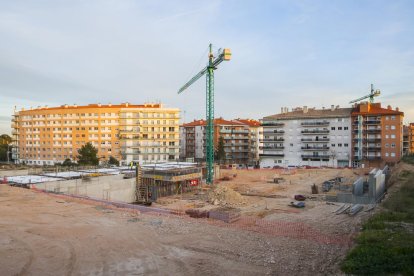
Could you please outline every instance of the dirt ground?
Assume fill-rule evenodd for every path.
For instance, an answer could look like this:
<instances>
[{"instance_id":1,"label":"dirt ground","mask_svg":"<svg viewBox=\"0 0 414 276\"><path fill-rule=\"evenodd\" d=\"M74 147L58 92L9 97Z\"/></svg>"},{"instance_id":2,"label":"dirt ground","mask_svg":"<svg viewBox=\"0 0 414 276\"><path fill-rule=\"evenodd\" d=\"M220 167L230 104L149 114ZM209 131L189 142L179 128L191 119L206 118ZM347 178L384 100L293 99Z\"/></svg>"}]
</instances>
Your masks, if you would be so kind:
<instances>
[{"instance_id":1,"label":"dirt ground","mask_svg":"<svg viewBox=\"0 0 414 276\"><path fill-rule=\"evenodd\" d=\"M351 244L296 236L291 236L290 228L302 231L317 231L312 227L323 221L326 215L330 215L337 206L315 204L314 211L321 212L318 218L313 217L309 221L316 220L313 225L294 224L294 220L301 220L304 213L293 213L290 224L282 224L287 217L277 217L288 213L273 213L272 222L279 221L280 229L278 233L261 233L252 225L224 227L220 224L209 223L209 220L160 216L130 212L123 209L110 209L100 205L79 202L67 197L59 197L0 184L0 275L244 275L314 275L339 274L338 265ZM356 225L344 219L337 229L341 235L348 237L349 229ZM319 235L330 235L336 231L324 229L322 222ZM326 223L331 226L337 222Z\"/></svg>"}]
</instances>

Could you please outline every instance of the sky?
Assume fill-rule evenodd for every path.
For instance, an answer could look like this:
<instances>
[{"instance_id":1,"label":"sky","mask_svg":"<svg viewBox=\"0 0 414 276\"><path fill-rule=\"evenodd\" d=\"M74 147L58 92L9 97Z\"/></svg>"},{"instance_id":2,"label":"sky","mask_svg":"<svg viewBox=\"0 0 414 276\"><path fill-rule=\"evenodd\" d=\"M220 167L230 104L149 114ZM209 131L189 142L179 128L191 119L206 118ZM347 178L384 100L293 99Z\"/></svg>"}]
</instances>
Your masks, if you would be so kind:
<instances>
[{"instance_id":1,"label":"sky","mask_svg":"<svg viewBox=\"0 0 414 276\"><path fill-rule=\"evenodd\" d=\"M231 48L233 60L221 63L215 73L215 116L228 119L237 118L257 119L280 112L280 108L304 106L321 108L333 105L348 107L351 100L369 94L371 82L382 93L376 100L386 106L399 107L405 114L405 122L414 122L414 1L348 0L305 1L295 0L254 1L218 0L205 1L115 0L16 0L12 1L0 0L0 133L10 133L10 119L15 106L19 109L41 106L59 106L63 104L117 103L126 102L137 104L149 102L162 102L165 106L180 108L182 120L186 122L205 117L205 78L201 79L181 94L177 94L178 89L206 65L208 44L212 42L215 52L220 48Z\"/></svg>"}]
</instances>

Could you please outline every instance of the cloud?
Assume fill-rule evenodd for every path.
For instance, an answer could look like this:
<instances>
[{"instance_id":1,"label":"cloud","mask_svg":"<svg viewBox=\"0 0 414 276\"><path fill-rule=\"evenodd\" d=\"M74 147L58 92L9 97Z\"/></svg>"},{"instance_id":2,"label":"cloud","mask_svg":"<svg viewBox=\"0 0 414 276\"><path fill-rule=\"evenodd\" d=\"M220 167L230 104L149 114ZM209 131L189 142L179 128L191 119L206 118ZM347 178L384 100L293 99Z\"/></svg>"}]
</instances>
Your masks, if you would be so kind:
<instances>
[{"instance_id":1,"label":"cloud","mask_svg":"<svg viewBox=\"0 0 414 276\"><path fill-rule=\"evenodd\" d=\"M207 60L204 51L210 42L219 47L231 47L233 54L232 61L221 64L216 73L216 114L225 117L247 117L258 118L279 112L281 106L329 106L333 104L347 107L349 101L369 93L371 81L383 91L381 101L407 109L413 109L405 103L412 101L407 92L414 91L413 68L413 22L411 5L393 5L390 10L387 3L377 4L364 3L360 7L346 1L328 5L325 1L264 1L261 5L248 1L215 1L211 2L183 1L45 1L32 2L6 1L0 3L0 95L8 98L9 108L0 102L0 116L7 116L15 103L22 106L49 104L111 102L116 103L127 101L137 103L159 100L170 106L186 110L186 119L205 117L205 80L201 79L182 95L177 95L177 89L202 68ZM381 14L380 18L367 16L367 14ZM391 93L403 93L394 97L386 97Z\"/></svg>"}]
</instances>

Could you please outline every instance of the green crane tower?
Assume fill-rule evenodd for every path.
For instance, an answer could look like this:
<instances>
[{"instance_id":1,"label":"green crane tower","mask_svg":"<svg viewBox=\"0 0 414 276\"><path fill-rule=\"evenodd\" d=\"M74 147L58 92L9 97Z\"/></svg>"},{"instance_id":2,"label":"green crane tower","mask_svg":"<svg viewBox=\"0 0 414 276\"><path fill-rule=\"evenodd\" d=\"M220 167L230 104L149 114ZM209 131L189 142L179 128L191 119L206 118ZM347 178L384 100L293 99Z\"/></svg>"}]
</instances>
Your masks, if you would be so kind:
<instances>
[{"instance_id":1,"label":"green crane tower","mask_svg":"<svg viewBox=\"0 0 414 276\"><path fill-rule=\"evenodd\" d=\"M229 61L231 58L231 53L230 49L219 50L217 55L215 58L212 51L212 44L209 45L208 65L204 68L197 74L193 77L183 86L179 89L178 94L182 93L186 89L204 75L206 74L206 164L207 166L206 181L209 185L213 183L214 175L214 71L217 67L222 61Z\"/></svg>"}]
</instances>

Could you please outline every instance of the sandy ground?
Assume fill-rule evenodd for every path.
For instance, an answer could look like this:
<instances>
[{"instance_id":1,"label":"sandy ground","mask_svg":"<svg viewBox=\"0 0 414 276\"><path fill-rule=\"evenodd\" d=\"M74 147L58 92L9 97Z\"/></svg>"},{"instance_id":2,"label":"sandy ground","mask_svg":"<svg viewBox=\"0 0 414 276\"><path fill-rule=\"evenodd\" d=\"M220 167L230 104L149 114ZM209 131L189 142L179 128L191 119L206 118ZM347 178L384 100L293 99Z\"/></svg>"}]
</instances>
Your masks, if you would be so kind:
<instances>
[{"instance_id":1,"label":"sandy ground","mask_svg":"<svg viewBox=\"0 0 414 276\"><path fill-rule=\"evenodd\" d=\"M288 237L288 233L281 231L268 234L248 230L240 226L225 227L207 222L207 220L158 216L146 214L139 214L120 209L109 209L99 205L89 204L23 189L0 185L0 275L327 275L340 274L338 264L349 248L350 244L330 242L305 238ZM308 212L289 213L285 212L274 212L264 217L262 221L304 221L319 232L323 235L337 234L347 237L353 233L359 223L360 218L351 218L332 215L332 211L338 207L315 202ZM298 224L293 224L294 228L304 232L309 230ZM257 199L255 204L261 208L263 200Z\"/></svg>"}]
</instances>

